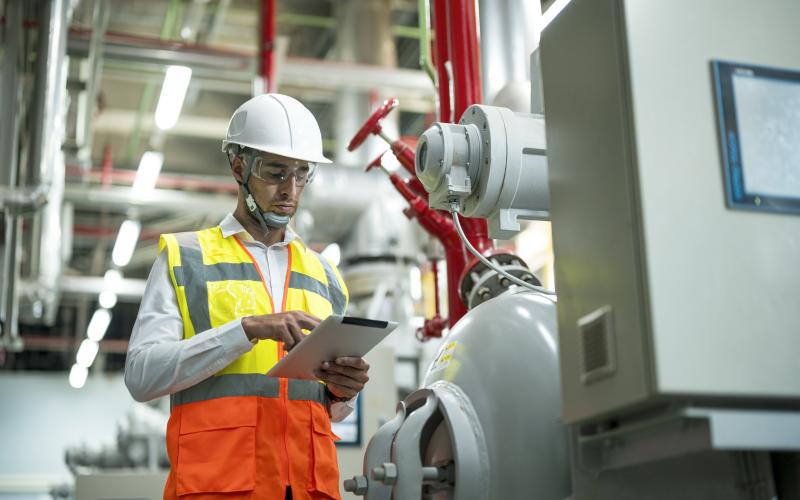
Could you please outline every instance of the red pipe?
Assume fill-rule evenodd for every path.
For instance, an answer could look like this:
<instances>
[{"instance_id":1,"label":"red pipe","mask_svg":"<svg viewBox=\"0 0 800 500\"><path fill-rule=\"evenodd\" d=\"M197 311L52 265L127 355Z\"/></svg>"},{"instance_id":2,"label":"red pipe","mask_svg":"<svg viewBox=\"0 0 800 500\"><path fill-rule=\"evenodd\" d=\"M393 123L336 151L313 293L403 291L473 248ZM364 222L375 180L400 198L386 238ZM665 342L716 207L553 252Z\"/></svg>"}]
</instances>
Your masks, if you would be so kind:
<instances>
[{"instance_id":1,"label":"red pipe","mask_svg":"<svg viewBox=\"0 0 800 500\"><path fill-rule=\"evenodd\" d=\"M428 195L427 191L416 176L415 167L415 150L403 141L399 139L392 142L390 146L393 153L397 158L400 163L412 176L408 181L413 191L422 197L427 201Z\"/></svg>"},{"instance_id":2,"label":"red pipe","mask_svg":"<svg viewBox=\"0 0 800 500\"><path fill-rule=\"evenodd\" d=\"M450 59L448 20L447 11L446 0L433 0L433 5L435 36L433 59L436 66L438 79L439 113L439 122L453 122L452 107L450 100L450 79L445 65Z\"/></svg>"},{"instance_id":3,"label":"red pipe","mask_svg":"<svg viewBox=\"0 0 800 500\"><path fill-rule=\"evenodd\" d=\"M454 100L452 111L453 122L457 121L469 106L481 102L482 94L480 67L480 49L477 33L477 19L474 0L447 0L449 25L448 38L449 54L452 65L454 88ZM482 253L492 249L494 245L488 235L487 220L462 218L462 227L467 238L478 251ZM451 293L458 293L457 284L451 284ZM444 7L438 4L444 4L443 0L436 0L437 10ZM442 92L440 78L440 100Z\"/></svg>"},{"instance_id":4,"label":"red pipe","mask_svg":"<svg viewBox=\"0 0 800 500\"><path fill-rule=\"evenodd\" d=\"M430 208L422 197L416 196L405 180L395 173L390 173L390 180L397 190L408 202L410 206L405 212L409 218L416 217L419 223L427 232L435 237L441 242L445 252L448 282L448 319L451 327L467 312L467 308L460 298L458 291L459 280L467 262L467 258L464 247L452 221L448 216L441 212Z\"/></svg>"},{"instance_id":5,"label":"red pipe","mask_svg":"<svg viewBox=\"0 0 800 500\"><path fill-rule=\"evenodd\" d=\"M450 25L449 40L450 58L453 66L454 94L453 119L457 121L470 105L482 102L482 90L480 68L480 47L477 34L477 18L475 10L475 0L448 0Z\"/></svg>"},{"instance_id":6,"label":"red pipe","mask_svg":"<svg viewBox=\"0 0 800 500\"><path fill-rule=\"evenodd\" d=\"M276 18L275 13L275 0L262 0L260 12L261 17L260 50L260 74L264 87L263 89L265 93L274 93L277 89L275 78L274 51L275 27Z\"/></svg>"},{"instance_id":7,"label":"red pipe","mask_svg":"<svg viewBox=\"0 0 800 500\"><path fill-rule=\"evenodd\" d=\"M105 144L103 151L101 173L101 186L106 187L111 186L112 182L113 158L112 154L112 150L110 144Z\"/></svg>"},{"instance_id":8,"label":"red pipe","mask_svg":"<svg viewBox=\"0 0 800 500\"><path fill-rule=\"evenodd\" d=\"M157 181L156 187L160 188L171 189L232 194L238 194L238 186L232 182L221 182L216 180L194 179L190 177L174 176L164 174L160 174ZM93 169L85 172L82 167L74 165L66 165L66 177L77 177L82 178L87 175L90 181L95 181L102 180L103 174L102 169ZM108 176L113 184L117 184L132 185L135 179L136 171L132 170L122 170L118 169L110 172Z\"/></svg>"},{"instance_id":9,"label":"red pipe","mask_svg":"<svg viewBox=\"0 0 800 500\"><path fill-rule=\"evenodd\" d=\"M116 238L120 227L113 227L85 224L75 224L73 227L73 234L77 236L89 237L103 239L112 239ZM151 240L158 239L163 232L163 230L157 229L145 229L141 231L140 240Z\"/></svg>"}]
</instances>

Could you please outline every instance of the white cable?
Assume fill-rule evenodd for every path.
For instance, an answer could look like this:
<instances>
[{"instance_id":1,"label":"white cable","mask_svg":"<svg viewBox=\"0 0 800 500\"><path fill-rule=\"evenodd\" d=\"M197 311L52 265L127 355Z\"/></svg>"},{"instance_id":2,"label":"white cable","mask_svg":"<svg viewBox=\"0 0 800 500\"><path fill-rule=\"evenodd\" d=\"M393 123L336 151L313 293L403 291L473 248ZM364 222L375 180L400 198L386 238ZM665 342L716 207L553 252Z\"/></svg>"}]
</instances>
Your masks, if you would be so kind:
<instances>
[{"instance_id":1,"label":"white cable","mask_svg":"<svg viewBox=\"0 0 800 500\"><path fill-rule=\"evenodd\" d=\"M459 206L457 202L451 202L450 211L457 231L461 239L469 251L482 262L491 269L510 280L514 283L540 293L555 296L555 292L547 289L524 281L510 274L497 265L491 262L473 247L466 237L461 226L458 216L458 210Z\"/></svg>"}]
</instances>

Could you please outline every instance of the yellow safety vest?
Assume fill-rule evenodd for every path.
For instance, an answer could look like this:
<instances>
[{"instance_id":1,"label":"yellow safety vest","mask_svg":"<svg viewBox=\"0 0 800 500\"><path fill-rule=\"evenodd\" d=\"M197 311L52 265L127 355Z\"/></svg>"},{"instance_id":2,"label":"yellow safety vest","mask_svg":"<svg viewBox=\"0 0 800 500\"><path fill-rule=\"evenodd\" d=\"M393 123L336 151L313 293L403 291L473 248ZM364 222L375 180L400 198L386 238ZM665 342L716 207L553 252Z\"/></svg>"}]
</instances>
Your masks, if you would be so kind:
<instances>
[{"instance_id":1,"label":"yellow safety vest","mask_svg":"<svg viewBox=\"0 0 800 500\"><path fill-rule=\"evenodd\" d=\"M264 375L283 355L282 343L262 339L249 351L208 379L172 395L172 410L167 432L168 452L172 466L165 490L165 499L192 494L192 499L213 498L224 492L227 498L282 499L286 488L291 485L294 499L338 498L338 468L328 414L324 385L314 381L278 379ZM184 326L183 339L245 316L272 314L275 308L263 278L250 253L236 236L223 237L220 226L193 232L161 235L159 251L166 251L170 278L174 287ZM336 268L297 239L288 244L288 262L283 301L283 311L302 310L323 319L333 313L344 314L348 299L347 289Z\"/></svg>"}]
</instances>

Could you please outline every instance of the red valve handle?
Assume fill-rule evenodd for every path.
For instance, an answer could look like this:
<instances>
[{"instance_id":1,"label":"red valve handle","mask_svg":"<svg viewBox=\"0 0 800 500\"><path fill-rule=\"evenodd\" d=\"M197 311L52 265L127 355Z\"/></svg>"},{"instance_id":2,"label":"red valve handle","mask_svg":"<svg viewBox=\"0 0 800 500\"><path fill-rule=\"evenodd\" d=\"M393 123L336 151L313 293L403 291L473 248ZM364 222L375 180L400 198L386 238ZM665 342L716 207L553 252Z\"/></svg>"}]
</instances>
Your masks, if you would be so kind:
<instances>
[{"instance_id":1,"label":"red valve handle","mask_svg":"<svg viewBox=\"0 0 800 500\"><path fill-rule=\"evenodd\" d=\"M382 159L384 155L385 155L387 151L385 151L380 154L371 162L365 167L365 172L369 172L371 170L382 166Z\"/></svg>"},{"instance_id":2,"label":"red valve handle","mask_svg":"<svg viewBox=\"0 0 800 500\"><path fill-rule=\"evenodd\" d=\"M357 133L353 137L347 147L348 151L353 151L363 143L371 133L378 134L381 130L379 122L398 106L399 102L396 98L390 98L385 101L364 123Z\"/></svg>"}]
</instances>

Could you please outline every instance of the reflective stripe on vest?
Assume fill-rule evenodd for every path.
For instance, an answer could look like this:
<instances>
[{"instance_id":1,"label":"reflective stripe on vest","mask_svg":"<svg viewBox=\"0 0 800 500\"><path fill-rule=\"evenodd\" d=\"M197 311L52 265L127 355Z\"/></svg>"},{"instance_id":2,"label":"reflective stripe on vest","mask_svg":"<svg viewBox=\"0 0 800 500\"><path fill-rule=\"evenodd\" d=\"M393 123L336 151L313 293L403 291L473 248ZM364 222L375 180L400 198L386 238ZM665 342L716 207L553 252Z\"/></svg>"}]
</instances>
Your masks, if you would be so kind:
<instances>
[{"instance_id":1,"label":"reflective stripe on vest","mask_svg":"<svg viewBox=\"0 0 800 500\"><path fill-rule=\"evenodd\" d=\"M231 396L255 396L269 398L278 398L280 379L259 374L226 374L209 378L189 388L175 394L172 400L173 406ZM295 400L313 401L325 405L326 401L324 386L314 381L289 379L287 399Z\"/></svg>"}]
</instances>

